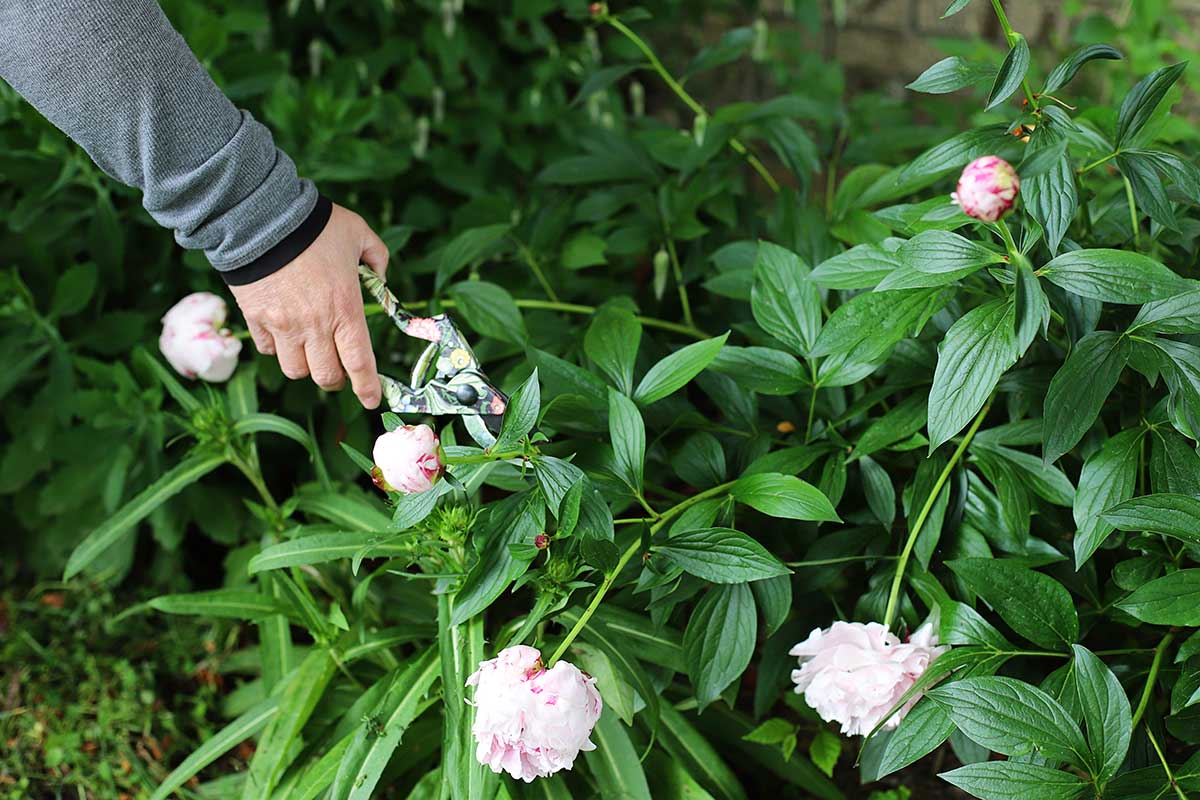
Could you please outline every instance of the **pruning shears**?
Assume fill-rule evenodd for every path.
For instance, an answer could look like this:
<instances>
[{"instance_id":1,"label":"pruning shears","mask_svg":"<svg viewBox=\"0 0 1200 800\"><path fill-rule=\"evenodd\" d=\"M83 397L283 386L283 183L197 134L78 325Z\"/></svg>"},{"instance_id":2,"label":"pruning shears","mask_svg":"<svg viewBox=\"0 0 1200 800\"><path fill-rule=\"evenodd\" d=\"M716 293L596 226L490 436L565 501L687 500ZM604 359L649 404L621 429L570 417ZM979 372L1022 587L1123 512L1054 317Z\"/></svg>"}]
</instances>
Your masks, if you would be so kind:
<instances>
[{"instance_id":1,"label":"pruning shears","mask_svg":"<svg viewBox=\"0 0 1200 800\"><path fill-rule=\"evenodd\" d=\"M380 305L388 316L405 335L430 342L412 368L409 386L381 373L380 378L385 402L392 412L461 416L471 438L485 450L494 444L501 428L504 413L508 405L508 397L488 380L466 340L452 320L444 314L427 317L416 316L404 310L383 279L370 269L360 265L359 273L366 290Z\"/></svg>"}]
</instances>

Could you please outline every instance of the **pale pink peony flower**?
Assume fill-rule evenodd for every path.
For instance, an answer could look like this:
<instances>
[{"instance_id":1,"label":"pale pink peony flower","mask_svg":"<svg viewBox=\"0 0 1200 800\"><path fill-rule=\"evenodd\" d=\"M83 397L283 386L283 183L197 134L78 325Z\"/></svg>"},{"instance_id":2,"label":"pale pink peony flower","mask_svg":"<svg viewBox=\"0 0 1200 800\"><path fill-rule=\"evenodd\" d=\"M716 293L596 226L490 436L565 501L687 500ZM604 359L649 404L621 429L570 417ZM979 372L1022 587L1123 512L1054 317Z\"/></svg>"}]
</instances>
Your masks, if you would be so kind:
<instances>
[{"instance_id":1,"label":"pale pink peony flower","mask_svg":"<svg viewBox=\"0 0 1200 800\"><path fill-rule=\"evenodd\" d=\"M227 316L227 305L222 298L208 292L198 292L186 296L172 307L162 318L163 328L159 341L160 351L175 370L183 376L213 382L222 382L228 380L236 367L242 343L223 327Z\"/></svg>"},{"instance_id":2,"label":"pale pink peony flower","mask_svg":"<svg viewBox=\"0 0 1200 800\"><path fill-rule=\"evenodd\" d=\"M475 687L474 698L476 716L472 730L477 742L476 758L497 773L507 771L513 778L528 782L572 767L580 751L596 749L589 736L601 714L602 701L594 679L571 664L560 660L549 670L544 669L538 649L519 645L502 650L496 658L481 662L477 671L468 678L467 685Z\"/></svg>"},{"instance_id":3,"label":"pale pink peony flower","mask_svg":"<svg viewBox=\"0 0 1200 800\"><path fill-rule=\"evenodd\" d=\"M957 191L951 194L952 201L961 207L967 215L985 222L996 222L1012 207L1019 190L1019 179L1015 170L1008 162L996 156L984 156L970 163L964 170L957 184Z\"/></svg>"},{"instance_id":4,"label":"pale pink peony flower","mask_svg":"<svg viewBox=\"0 0 1200 800\"><path fill-rule=\"evenodd\" d=\"M788 653L801 659L801 667L791 673L796 693L803 694L807 703L825 720L841 722L841 733L848 735L867 735L936 658L950 648L936 646L936 637L930 625L925 625L912 634L907 642L903 642L877 622L867 624L837 621L828 629L815 629L805 641L794 646ZM910 700L884 725L884 729L893 729L917 701L919 695Z\"/></svg>"},{"instance_id":5,"label":"pale pink peony flower","mask_svg":"<svg viewBox=\"0 0 1200 800\"><path fill-rule=\"evenodd\" d=\"M414 426L403 426L377 437L373 450L373 461L382 474L384 490L410 494L428 491L441 476L443 468L442 453L438 437L429 426L422 424Z\"/></svg>"}]
</instances>

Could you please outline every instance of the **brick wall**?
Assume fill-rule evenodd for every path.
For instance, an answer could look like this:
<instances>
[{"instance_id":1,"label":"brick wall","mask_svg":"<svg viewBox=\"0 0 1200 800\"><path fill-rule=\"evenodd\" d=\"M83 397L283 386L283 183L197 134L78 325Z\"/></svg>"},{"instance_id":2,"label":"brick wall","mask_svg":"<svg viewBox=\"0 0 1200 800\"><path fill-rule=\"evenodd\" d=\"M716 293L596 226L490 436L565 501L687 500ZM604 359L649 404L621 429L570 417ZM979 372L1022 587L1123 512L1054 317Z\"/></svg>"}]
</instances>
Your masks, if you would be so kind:
<instances>
[{"instance_id":1,"label":"brick wall","mask_svg":"<svg viewBox=\"0 0 1200 800\"><path fill-rule=\"evenodd\" d=\"M827 20L823 45L827 59L840 61L865 84L883 87L891 84L902 85L946 54L932 45L935 38L982 36L999 44L1003 41L990 1L975 0L963 11L947 20L940 19L950 0L846 0L848 12L846 25L839 27ZM1034 44L1049 42L1061 45L1065 42L1069 21L1057 0L1005 0L1005 8L1014 26ZM1188 31L1181 31L1190 40L1200 28L1200 0L1173 0L1171 7L1189 19ZM1118 16L1124 13L1128 0L1085 0L1084 4L1098 12ZM790 0L767 0L772 24L787 25L787 16L782 10Z\"/></svg>"}]
</instances>

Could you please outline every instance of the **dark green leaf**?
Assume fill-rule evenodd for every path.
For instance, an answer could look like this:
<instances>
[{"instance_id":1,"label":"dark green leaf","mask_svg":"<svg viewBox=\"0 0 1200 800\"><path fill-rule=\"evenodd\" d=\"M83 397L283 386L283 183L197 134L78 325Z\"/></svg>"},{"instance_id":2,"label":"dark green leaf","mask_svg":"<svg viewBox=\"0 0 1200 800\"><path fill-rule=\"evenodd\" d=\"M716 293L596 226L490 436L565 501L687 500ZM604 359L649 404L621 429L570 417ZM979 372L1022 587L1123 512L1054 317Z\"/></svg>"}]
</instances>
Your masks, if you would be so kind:
<instances>
[{"instance_id":1,"label":"dark green leaf","mask_svg":"<svg viewBox=\"0 0 1200 800\"><path fill-rule=\"evenodd\" d=\"M771 473L760 473L741 477L730 490L731 495L740 502L771 516L793 519L836 522L841 521L828 498L817 488L794 476Z\"/></svg>"},{"instance_id":2,"label":"dark green leaf","mask_svg":"<svg viewBox=\"0 0 1200 800\"><path fill-rule=\"evenodd\" d=\"M1007 561L987 558L964 558L946 562L953 572L994 609L1016 633L1043 647L1063 649L1075 643L1079 635L1079 621L1075 606L1068 591L1053 578Z\"/></svg>"},{"instance_id":3,"label":"dark green leaf","mask_svg":"<svg viewBox=\"0 0 1200 800\"><path fill-rule=\"evenodd\" d=\"M944 708L961 732L975 742L993 751L1011 756L1021 756L1036 752L1054 760L1064 760L1084 769L1089 768L1092 757L1076 724L1057 701L1038 688L1012 678L993 676L964 678L932 689L927 695Z\"/></svg>"},{"instance_id":4,"label":"dark green leaf","mask_svg":"<svg viewBox=\"0 0 1200 800\"><path fill-rule=\"evenodd\" d=\"M515 344L523 344L527 336L521 312L509 292L500 286L486 281L473 280L460 282L449 287L447 291L456 304L457 311L478 334Z\"/></svg>"},{"instance_id":5,"label":"dark green leaf","mask_svg":"<svg viewBox=\"0 0 1200 800\"><path fill-rule=\"evenodd\" d=\"M968 62L957 56L952 56L936 63L923 72L919 77L905 87L911 90L932 94L944 94L953 92L993 78L997 72L992 65L975 62Z\"/></svg>"},{"instance_id":6,"label":"dark green leaf","mask_svg":"<svg viewBox=\"0 0 1200 800\"><path fill-rule=\"evenodd\" d=\"M939 356L928 406L930 449L935 449L967 426L984 405L1004 372L1015 362L1017 357L1015 335L1014 306L1006 301L992 301L970 311L952 326L939 346Z\"/></svg>"},{"instance_id":7,"label":"dark green leaf","mask_svg":"<svg viewBox=\"0 0 1200 800\"><path fill-rule=\"evenodd\" d=\"M808 353L816 340L821 324L821 300L816 285L808 280L809 268L798 255L780 246L765 241L759 243L755 266L751 305L755 319L763 329L797 353L803 355Z\"/></svg>"},{"instance_id":8,"label":"dark green leaf","mask_svg":"<svg viewBox=\"0 0 1200 800\"><path fill-rule=\"evenodd\" d=\"M969 764L938 776L980 800L1080 800L1090 791L1091 785L1079 777L1071 773L1038 765L1009 760Z\"/></svg>"},{"instance_id":9,"label":"dark green leaf","mask_svg":"<svg viewBox=\"0 0 1200 800\"><path fill-rule=\"evenodd\" d=\"M1159 262L1138 253L1120 250L1092 249L1065 253L1052 260L1039 270L1039 274L1069 292L1105 302L1121 304L1140 304L1168 297L1190 289L1191 285Z\"/></svg>"},{"instance_id":10,"label":"dark green leaf","mask_svg":"<svg viewBox=\"0 0 1200 800\"><path fill-rule=\"evenodd\" d=\"M1119 603L1117 607L1144 622L1158 625L1200 627L1200 569L1183 569L1156 579L1140 587Z\"/></svg>"},{"instance_id":11,"label":"dark green leaf","mask_svg":"<svg viewBox=\"0 0 1200 800\"><path fill-rule=\"evenodd\" d=\"M1124 57L1119 51L1109 45L1101 44L1090 44L1079 48L1073 52L1051 72L1041 93L1043 95L1052 93L1066 85L1073 79L1083 65L1091 61L1100 59L1115 60L1120 60Z\"/></svg>"},{"instance_id":12,"label":"dark green leaf","mask_svg":"<svg viewBox=\"0 0 1200 800\"><path fill-rule=\"evenodd\" d=\"M1043 421L1044 457L1047 462L1055 461L1074 447L1094 423L1105 401L1117 382L1128 358L1129 347L1126 338L1122 335L1106 331L1098 331L1088 335L1078 342L1051 382L1045 398Z\"/></svg>"},{"instance_id":13,"label":"dark green leaf","mask_svg":"<svg viewBox=\"0 0 1200 800\"><path fill-rule=\"evenodd\" d=\"M688 623L684 637L684 650L688 665L688 672L701 710L717 699L729 684L741 675L750 662L757 636L757 620L752 592L744 582L717 586L707 592L697 605Z\"/></svg>"},{"instance_id":14,"label":"dark green leaf","mask_svg":"<svg viewBox=\"0 0 1200 800\"><path fill-rule=\"evenodd\" d=\"M1007 100L1020 86L1030 66L1031 57L1028 45L1024 38L1018 35L1017 40L1002 64L993 84L987 100L986 110L990 110Z\"/></svg>"},{"instance_id":15,"label":"dark green leaf","mask_svg":"<svg viewBox=\"0 0 1200 800\"><path fill-rule=\"evenodd\" d=\"M760 580L788 574L789 570L756 541L745 534L729 528L707 528L678 533L661 545L654 547L655 552L691 574L711 582L729 584Z\"/></svg>"},{"instance_id":16,"label":"dark green leaf","mask_svg":"<svg viewBox=\"0 0 1200 800\"><path fill-rule=\"evenodd\" d=\"M584 349L588 356L613 382L620 391L627 395L633 392L633 370L642 333L642 325L629 310L620 306L610 305L602 308L595 314L584 338Z\"/></svg>"},{"instance_id":17,"label":"dark green leaf","mask_svg":"<svg viewBox=\"0 0 1200 800\"><path fill-rule=\"evenodd\" d=\"M1075 560L1077 568L1083 565L1113 530L1113 526L1102 518L1102 513L1117 504L1132 497L1136 481L1140 444L1143 433L1141 429L1129 429L1109 438L1101 448L1090 456L1083 466L1073 508L1073 514L1077 529L1074 541Z\"/></svg>"},{"instance_id":18,"label":"dark green leaf","mask_svg":"<svg viewBox=\"0 0 1200 800\"><path fill-rule=\"evenodd\" d=\"M1145 496L1123 502L1107 510L1100 516L1121 531L1142 531L1162 533L1193 545L1200 545L1200 499L1188 495L1163 493Z\"/></svg>"},{"instance_id":19,"label":"dark green leaf","mask_svg":"<svg viewBox=\"0 0 1200 800\"><path fill-rule=\"evenodd\" d=\"M1089 745L1099 769L1097 780L1101 785L1114 776L1124 761L1129 747L1132 730L1131 714L1129 701L1117 678L1095 655L1081 645L1073 645L1076 686L1083 711Z\"/></svg>"},{"instance_id":20,"label":"dark green leaf","mask_svg":"<svg viewBox=\"0 0 1200 800\"><path fill-rule=\"evenodd\" d=\"M610 388L609 393L609 429L612 442L616 475L636 494L641 494L646 441L645 428L641 414L634 402L624 395Z\"/></svg>"},{"instance_id":21,"label":"dark green leaf","mask_svg":"<svg viewBox=\"0 0 1200 800\"><path fill-rule=\"evenodd\" d=\"M725 334L688 345L662 359L649 369L640 381L634 394L634 400L643 405L648 405L669 395L686 384L708 366L720 353L729 334Z\"/></svg>"},{"instance_id":22,"label":"dark green leaf","mask_svg":"<svg viewBox=\"0 0 1200 800\"><path fill-rule=\"evenodd\" d=\"M1183 73L1187 66L1187 61L1158 69L1137 84L1125 98L1119 112L1116 131L1115 146L1118 151L1140 132L1147 123L1169 90Z\"/></svg>"}]
</instances>

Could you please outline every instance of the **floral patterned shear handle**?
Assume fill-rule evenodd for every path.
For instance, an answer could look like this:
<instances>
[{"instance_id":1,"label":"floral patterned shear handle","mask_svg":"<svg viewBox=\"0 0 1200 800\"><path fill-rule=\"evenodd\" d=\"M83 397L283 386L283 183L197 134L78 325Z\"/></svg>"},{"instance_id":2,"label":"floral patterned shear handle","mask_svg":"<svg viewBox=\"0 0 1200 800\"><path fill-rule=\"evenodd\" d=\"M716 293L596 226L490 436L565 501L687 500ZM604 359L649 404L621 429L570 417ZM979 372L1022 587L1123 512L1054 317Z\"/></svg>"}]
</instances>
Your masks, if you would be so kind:
<instances>
[{"instance_id":1,"label":"floral patterned shear handle","mask_svg":"<svg viewBox=\"0 0 1200 800\"><path fill-rule=\"evenodd\" d=\"M360 276L366 289L404 334L430 342L411 371L410 386L381 374L381 381L385 402L393 412L461 416L470 435L482 447L487 448L495 443L508 402L506 395L490 383L481 370L473 352L452 320L445 314L428 317L419 317L406 312L381 278L364 265L359 267ZM432 366L435 375L428 376Z\"/></svg>"}]
</instances>

